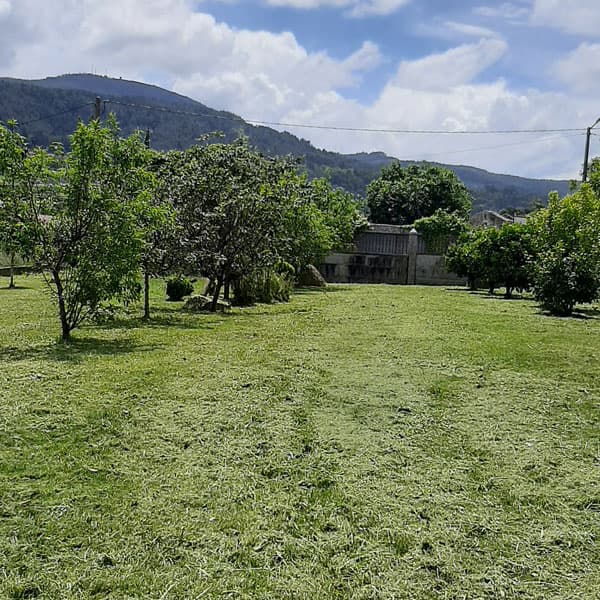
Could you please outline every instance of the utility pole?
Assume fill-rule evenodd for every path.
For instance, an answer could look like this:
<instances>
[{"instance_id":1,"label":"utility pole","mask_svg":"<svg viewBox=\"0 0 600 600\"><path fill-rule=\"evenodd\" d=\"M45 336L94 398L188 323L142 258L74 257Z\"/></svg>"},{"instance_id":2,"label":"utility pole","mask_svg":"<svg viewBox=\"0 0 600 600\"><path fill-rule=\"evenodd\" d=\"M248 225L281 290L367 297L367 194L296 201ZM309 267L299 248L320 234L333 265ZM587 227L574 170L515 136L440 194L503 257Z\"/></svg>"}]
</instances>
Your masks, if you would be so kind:
<instances>
[{"instance_id":1,"label":"utility pole","mask_svg":"<svg viewBox=\"0 0 600 600\"><path fill-rule=\"evenodd\" d=\"M94 115L93 120L97 120L100 118L101 112L101 98L97 96L95 99L94 108Z\"/></svg>"},{"instance_id":2,"label":"utility pole","mask_svg":"<svg viewBox=\"0 0 600 600\"><path fill-rule=\"evenodd\" d=\"M584 157L583 171L582 180L582 184L587 182L588 169L591 134L592 129L600 122L600 118L598 118L593 125L587 128L586 137L586 141Z\"/></svg>"}]
</instances>

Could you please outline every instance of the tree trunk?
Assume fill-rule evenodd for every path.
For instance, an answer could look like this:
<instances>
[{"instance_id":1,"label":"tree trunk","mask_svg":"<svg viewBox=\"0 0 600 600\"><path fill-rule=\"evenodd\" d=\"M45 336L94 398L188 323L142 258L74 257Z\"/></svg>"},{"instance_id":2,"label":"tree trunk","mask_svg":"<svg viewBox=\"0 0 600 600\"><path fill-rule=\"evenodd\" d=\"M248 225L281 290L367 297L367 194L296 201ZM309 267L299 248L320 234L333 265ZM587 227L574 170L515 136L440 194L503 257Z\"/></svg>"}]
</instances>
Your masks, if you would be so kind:
<instances>
[{"instance_id":1,"label":"tree trunk","mask_svg":"<svg viewBox=\"0 0 600 600\"><path fill-rule=\"evenodd\" d=\"M231 288L230 282L231 281L227 280L224 285L224 300L229 301L230 299L230 286Z\"/></svg>"},{"instance_id":2,"label":"tree trunk","mask_svg":"<svg viewBox=\"0 0 600 600\"><path fill-rule=\"evenodd\" d=\"M144 281L143 285L144 303L144 307L143 320L150 320L150 302L149 298L150 278L147 264L144 265L143 274Z\"/></svg>"},{"instance_id":3,"label":"tree trunk","mask_svg":"<svg viewBox=\"0 0 600 600\"><path fill-rule=\"evenodd\" d=\"M210 312L216 312L218 302L221 289L223 285L223 277L218 277L216 282L210 309Z\"/></svg>"},{"instance_id":4,"label":"tree trunk","mask_svg":"<svg viewBox=\"0 0 600 600\"><path fill-rule=\"evenodd\" d=\"M15 256L14 252L10 254L10 276L9 289L13 289L15 288L14 275L14 266Z\"/></svg>"},{"instance_id":5,"label":"tree trunk","mask_svg":"<svg viewBox=\"0 0 600 600\"><path fill-rule=\"evenodd\" d=\"M58 271L53 271L52 273L57 292L59 312L59 316L61 324L61 333L62 341L66 342L70 341L70 334L71 328L67 316L66 305L64 297L64 288Z\"/></svg>"}]
</instances>

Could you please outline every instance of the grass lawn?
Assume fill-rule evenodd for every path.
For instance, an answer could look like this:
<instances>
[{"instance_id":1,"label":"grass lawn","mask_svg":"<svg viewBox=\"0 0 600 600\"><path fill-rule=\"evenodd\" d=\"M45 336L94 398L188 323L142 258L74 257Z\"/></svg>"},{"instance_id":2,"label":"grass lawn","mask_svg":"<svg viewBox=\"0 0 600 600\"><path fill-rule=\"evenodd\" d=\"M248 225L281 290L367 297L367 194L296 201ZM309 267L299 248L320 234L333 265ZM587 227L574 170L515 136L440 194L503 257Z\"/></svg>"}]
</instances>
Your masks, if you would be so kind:
<instances>
[{"instance_id":1,"label":"grass lawn","mask_svg":"<svg viewBox=\"0 0 600 600\"><path fill-rule=\"evenodd\" d=\"M231 315L194 316L162 301L160 288L155 285L155 320L145 326L132 311L119 322L79 329L71 346L57 344L59 329L54 308L39 279L20 277L18 290L0 290L0 598L149 598L153 599L240 598L447 598L600 599L600 312L592 309L586 318L558 319L541 315L531 300L506 301L456 290L418 287L351 286L297 294L289 304L234 310Z\"/></svg>"}]
</instances>

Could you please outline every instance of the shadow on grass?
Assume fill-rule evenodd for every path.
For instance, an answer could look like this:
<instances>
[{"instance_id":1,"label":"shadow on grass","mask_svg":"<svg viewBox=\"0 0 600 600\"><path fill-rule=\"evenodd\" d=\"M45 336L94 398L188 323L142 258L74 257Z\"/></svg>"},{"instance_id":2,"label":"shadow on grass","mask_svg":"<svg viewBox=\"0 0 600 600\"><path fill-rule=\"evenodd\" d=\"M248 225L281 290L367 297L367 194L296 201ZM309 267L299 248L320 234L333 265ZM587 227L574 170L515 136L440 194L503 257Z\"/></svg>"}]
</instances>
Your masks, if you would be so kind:
<instances>
[{"instance_id":1,"label":"shadow on grass","mask_svg":"<svg viewBox=\"0 0 600 600\"><path fill-rule=\"evenodd\" d=\"M506 297L499 289L496 293L490 294L487 290L479 289L474 290L464 287L447 287L444 291L453 292L457 292L484 298L491 300L502 300L511 301L513 300L534 302L535 300L531 294L514 292L510 297Z\"/></svg>"},{"instance_id":2,"label":"shadow on grass","mask_svg":"<svg viewBox=\"0 0 600 600\"><path fill-rule=\"evenodd\" d=\"M294 288L293 295L312 295L319 294L340 292L352 290L352 286L348 285L340 284L328 284L327 287L302 287ZM361 284L354 284L355 287Z\"/></svg>"},{"instance_id":3,"label":"shadow on grass","mask_svg":"<svg viewBox=\"0 0 600 600\"><path fill-rule=\"evenodd\" d=\"M235 315L224 313L197 313L185 311L179 307L156 307L151 309L151 318L147 320L137 313L133 315L118 315L114 318L90 326L100 330L107 330L122 329L126 330L139 329L158 329L173 328L191 330L210 330L220 323Z\"/></svg>"},{"instance_id":4,"label":"shadow on grass","mask_svg":"<svg viewBox=\"0 0 600 600\"><path fill-rule=\"evenodd\" d=\"M540 307L536 314L544 317L562 320L570 320L570 319L586 321L591 320L593 321L600 320L600 309L592 308L587 309L581 308L575 308L570 315L563 315L553 314L549 311Z\"/></svg>"},{"instance_id":5,"label":"shadow on grass","mask_svg":"<svg viewBox=\"0 0 600 600\"><path fill-rule=\"evenodd\" d=\"M85 338L73 338L70 342L66 343L59 341L47 345L22 348L8 347L0 348L0 361L18 361L34 359L51 360L49 361L80 363L88 358L100 356L113 356L137 352L150 351L160 348L163 344L144 344L131 339L115 340L108 340L100 338L87 337Z\"/></svg>"}]
</instances>

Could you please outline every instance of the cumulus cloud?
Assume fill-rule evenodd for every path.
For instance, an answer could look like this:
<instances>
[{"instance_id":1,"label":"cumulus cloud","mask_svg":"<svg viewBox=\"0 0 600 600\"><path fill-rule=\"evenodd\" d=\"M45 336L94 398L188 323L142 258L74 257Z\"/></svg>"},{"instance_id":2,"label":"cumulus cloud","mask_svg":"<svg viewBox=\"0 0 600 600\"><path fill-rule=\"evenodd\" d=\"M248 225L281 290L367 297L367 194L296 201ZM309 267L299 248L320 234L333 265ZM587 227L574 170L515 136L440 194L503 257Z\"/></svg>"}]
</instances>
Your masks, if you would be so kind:
<instances>
[{"instance_id":1,"label":"cumulus cloud","mask_svg":"<svg viewBox=\"0 0 600 600\"><path fill-rule=\"evenodd\" d=\"M491 31L457 23L455 30L472 41L412 60L401 60L379 90L373 88L369 102L348 97L369 71L387 59L373 41L357 40L354 50L341 59L332 57L327 51L308 51L292 33L237 29L200 10L203 5L191 0L57 0L50 3L37 0L0 1L11 8L0 21L0 69L4 74L19 77L39 77L66 72L92 71L156 83L192 97L216 109L227 109L251 120L384 129L442 129L448 131L572 127L574 123L588 124L597 107L585 95L512 89L504 80L490 80L487 71L509 52L509 44ZM323 147L345 152L383 150L396 157L461 162L499 171L536 176L577 174L580 160L580 139L554 135L532 144L529 136L424 136L285 128ZM579 55L574 53L555 68L557 73L572 89L580 89L573 73ZM369 6L387 10L396 3L330 0L329 4L348 10ZM600 64L594 44L580 47L589 65Z\"/></svg>"},{"instance_id":2,"label":"cumulus cloud","mask_svg":"<svg viewBox=\"0 0 600 600\"><path fill-rule=\"evenodd\" d=\"M578 93L597 95L600 91L600 44L583 43L558 62L555 66L555 72L561 80Z\"/></svg>"},{"instance_id":3,"label":"cumulus cloud","mask_svg":"<svg viewBox=\"0 0 600 600\"><path fill-rule=\"evenodd\" d=\"M443 53L435 54L413 61L402 61L392 85L403 88L425 90L437 90L451 88L461 84L469 82L495 62L504 54L507 48L506 42L500 39L483 39L475 44L465 44L451 49Z\"/></svg>"},{"instance_id":4,"label":"cumulus cloud","mask_svg":"<svg viewBox=\"0 0 600 600\"><path fill-rule=\"evenodd\" d=\"M569 33L597 37L600 30L600 5L597 0L580 0L568 2L561 0L534 0L534 4L531 18L532 24L550 26Z\"/></svg>"}]
</instances>

